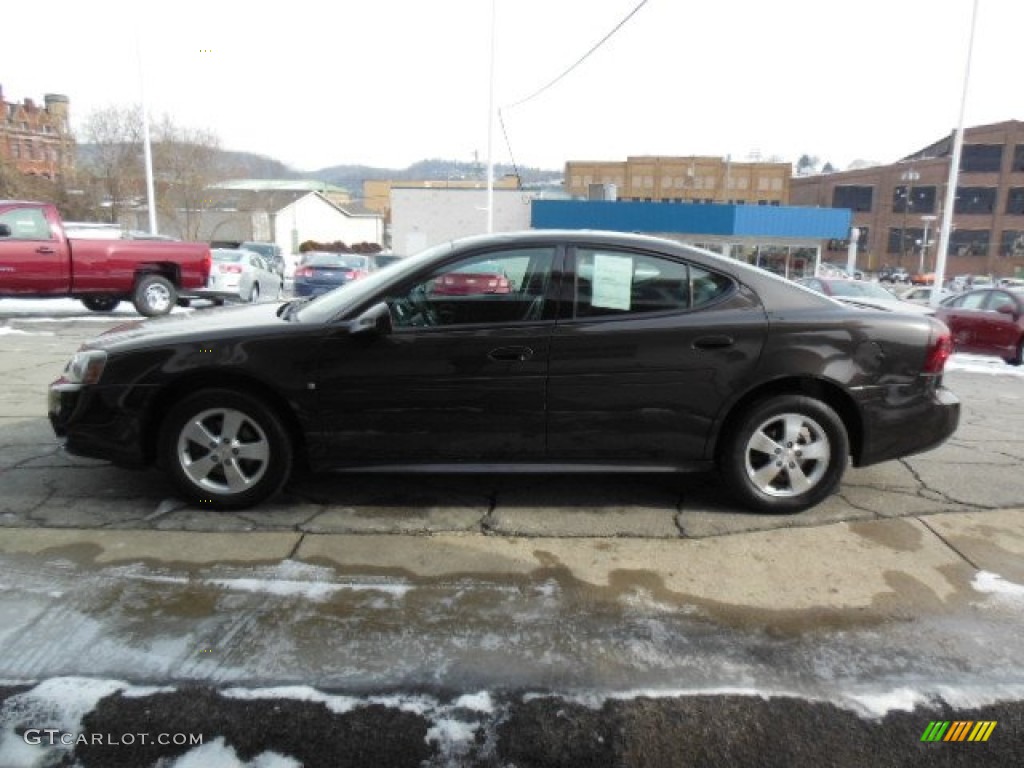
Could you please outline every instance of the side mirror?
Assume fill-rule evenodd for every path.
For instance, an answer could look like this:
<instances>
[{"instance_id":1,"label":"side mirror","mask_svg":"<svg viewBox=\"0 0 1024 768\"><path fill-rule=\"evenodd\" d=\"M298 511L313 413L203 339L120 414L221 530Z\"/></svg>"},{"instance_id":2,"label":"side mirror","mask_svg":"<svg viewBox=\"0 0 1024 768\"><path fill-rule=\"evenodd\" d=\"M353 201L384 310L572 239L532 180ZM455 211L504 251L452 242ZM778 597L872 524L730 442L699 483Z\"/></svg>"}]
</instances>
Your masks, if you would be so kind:
<instances>
[{"instance_id":1,"label":"side mirror","mask_svg":"<svg viewBox=\"0 0 1024 768\"><path fill-rule=\"evenodd\" d=\"M390 335L393 330L393 321L389 306L384 301L374 305L349 322L349 333L354 335L363 334Z\"/></svg>"},{"instance_id":2,"label":"side mirror","mask_svg":"<svg viewBox=\"0 0 1024 768\"><path fill-rule=\"evenodd\" d=\"M0 223L0 237L11 237L11 230L8 224Z\"/></svg>"}]
</instances>

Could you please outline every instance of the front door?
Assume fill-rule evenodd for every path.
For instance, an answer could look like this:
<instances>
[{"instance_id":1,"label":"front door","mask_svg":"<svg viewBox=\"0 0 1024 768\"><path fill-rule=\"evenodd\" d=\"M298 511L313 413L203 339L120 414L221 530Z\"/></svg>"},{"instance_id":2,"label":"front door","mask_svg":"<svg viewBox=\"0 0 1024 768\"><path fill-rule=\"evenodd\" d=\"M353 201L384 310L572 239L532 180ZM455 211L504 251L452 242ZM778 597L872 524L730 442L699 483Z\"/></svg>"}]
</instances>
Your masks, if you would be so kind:
<instances>
[{"instance_id":1,"label":"front door","mask_svg":"<svg viewBox=\"0 0 1024 768\"><path fill-rule=\"evenodd\" d=\"M373 336L340 334L324 342L320 356L318 386L322 435L329 452L327 463L372 463L376 461L423 463L539 461L545 456L545 394L553 319L548 294L556 251L555 247L480 252L463 257L380 297L390 306L395 327L391 335Z\"/></svg>"}]
</instances>

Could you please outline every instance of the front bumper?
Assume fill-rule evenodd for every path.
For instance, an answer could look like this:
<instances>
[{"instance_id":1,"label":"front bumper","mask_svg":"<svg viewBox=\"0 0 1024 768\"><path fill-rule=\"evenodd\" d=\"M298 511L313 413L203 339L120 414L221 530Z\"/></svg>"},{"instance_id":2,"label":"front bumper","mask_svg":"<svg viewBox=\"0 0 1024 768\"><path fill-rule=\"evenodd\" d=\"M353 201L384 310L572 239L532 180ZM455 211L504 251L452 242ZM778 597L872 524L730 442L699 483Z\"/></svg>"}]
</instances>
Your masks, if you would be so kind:
<instances>
[{"instance_id":1,"label":"front bumper","mask_svg":"<svg viewBox=\"0 0 1024 768\"><path fill-rule=\"evenodd\" d=\"M64 448L70 454L109 461L120 466L136 468L148 466L152 461L144 452L140 422L134 410L117 407L121 390L71 383L61 378L50 385L47 398L48 417L56 436L64 441Z\"/></svg>"}]
</instances>

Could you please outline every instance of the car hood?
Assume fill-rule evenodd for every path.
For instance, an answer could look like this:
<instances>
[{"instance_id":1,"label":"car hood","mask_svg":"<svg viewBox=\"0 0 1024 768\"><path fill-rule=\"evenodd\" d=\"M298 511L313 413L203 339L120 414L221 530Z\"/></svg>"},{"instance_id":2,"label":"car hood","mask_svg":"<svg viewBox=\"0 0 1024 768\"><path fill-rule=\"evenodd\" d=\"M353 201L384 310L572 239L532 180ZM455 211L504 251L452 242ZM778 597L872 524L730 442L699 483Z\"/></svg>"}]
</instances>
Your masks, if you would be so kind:
<instances>
[{"instance_id":1,"label":"car hood","mask_svg":"<svg viewBox=\"0 0 1024 768\"><path fill-rule=\"evenodd\" d=\"M290 324L278 317L279 302L262 304L206 309L185 313L132 321L115 327L88 342L85 346L112 351L173 343L188 339L206 338L221 338L239 333L254 334L275 328L285 328Z\"/></svg>"}]
</instances>

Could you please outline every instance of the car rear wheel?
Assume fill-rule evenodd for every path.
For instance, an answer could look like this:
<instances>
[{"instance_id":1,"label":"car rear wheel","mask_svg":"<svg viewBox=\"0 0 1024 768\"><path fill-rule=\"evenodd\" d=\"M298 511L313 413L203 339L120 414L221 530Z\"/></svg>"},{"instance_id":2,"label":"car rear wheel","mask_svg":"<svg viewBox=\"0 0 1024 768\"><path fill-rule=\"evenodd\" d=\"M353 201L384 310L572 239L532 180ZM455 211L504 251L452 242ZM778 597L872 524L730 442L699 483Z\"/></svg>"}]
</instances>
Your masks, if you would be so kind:
<instances>
[{"instance_id":1,"label":"car rear wheel","mask_svg":"<svg viewBox=\"0 0 1024 768\"><path fill-rule=\"evenodd\" d=\"M792 513L804 510L820 502L837 489L848 462L849 439L843 422L831 407L816 399L799 395L783 395L760 401L744 412L727 436L719 463L719 469L734 495L743 503L759 511L773 513Z\"/></svg>"},{"instance_id":2,"label":"car rear wheel","mask_svg":"<svg viewBox=\"0 0 1024 768\"><path fill-rule=\"evenodd\" d=\"M230 510L250 507L277 493L289 477L293 461L293 450L290 438L278 415L262 400L249 394L225 389L210 389L200 391L185 398L172 407L163 424L159 439L160 463L168 470L179 489L188 500L202 507Z\"/></svg>"},{"instance_id":3,"label":"car rear wheel","mask_svg":"<svg viewBox=\"0 0 1024 768\"><path fill-rule=\"evenodd\" d=\"M173 284L166 278L158 274L146 274L139 278L134 289L132 299L135 307L139 314L148 317L163 315L169 313L177 303L177 293Z\"/></svg>"},{"instance_id":4,"label":"car rear wheel","mask_svg":"<svg viewBox=\"0 0 1024 768\"><path fill-rule=\"evenodd\" d=\"M250 292L249 301L252 303L257 303L259 299L260 293L260 288L258 283L254 283Z\"/></svg>"}]
</instances>

